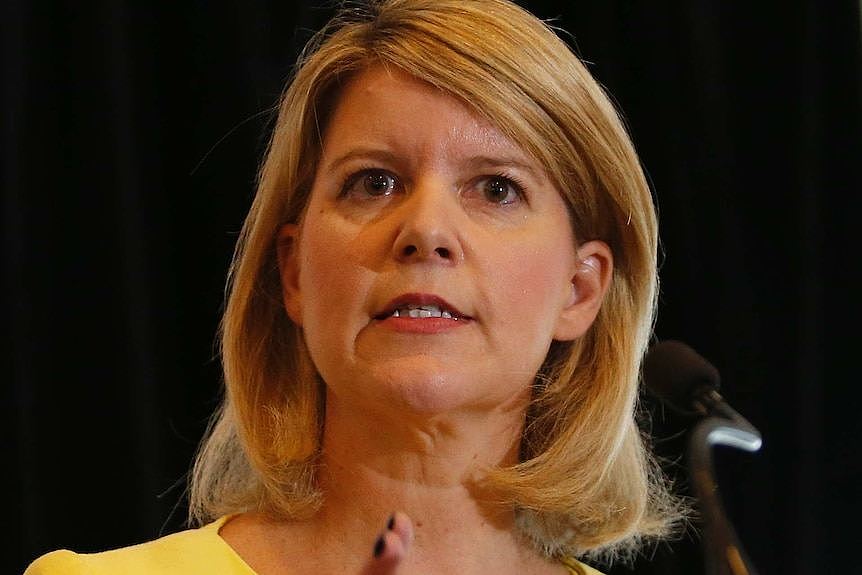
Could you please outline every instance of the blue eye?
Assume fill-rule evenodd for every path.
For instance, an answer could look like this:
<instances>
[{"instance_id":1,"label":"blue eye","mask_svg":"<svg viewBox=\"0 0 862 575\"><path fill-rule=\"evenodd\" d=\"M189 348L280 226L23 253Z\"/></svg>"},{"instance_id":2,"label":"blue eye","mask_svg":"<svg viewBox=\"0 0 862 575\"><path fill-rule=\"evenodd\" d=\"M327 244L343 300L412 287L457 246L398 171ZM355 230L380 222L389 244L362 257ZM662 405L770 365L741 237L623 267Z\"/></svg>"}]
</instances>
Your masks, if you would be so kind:
<instances>
[{"instance_id":1,"label":"blue eye","mask_svg":"<svg viewBox=\"0 0 862 575\"><path fill-rule=\"evenodd\" d=\"M481 191L487 201L502 205L506 205L514 203L520 200L523 195L523 190L521 186L508 177L502 176L490 176L482 179L480 183Z\"/></svg>"}]
</instances>

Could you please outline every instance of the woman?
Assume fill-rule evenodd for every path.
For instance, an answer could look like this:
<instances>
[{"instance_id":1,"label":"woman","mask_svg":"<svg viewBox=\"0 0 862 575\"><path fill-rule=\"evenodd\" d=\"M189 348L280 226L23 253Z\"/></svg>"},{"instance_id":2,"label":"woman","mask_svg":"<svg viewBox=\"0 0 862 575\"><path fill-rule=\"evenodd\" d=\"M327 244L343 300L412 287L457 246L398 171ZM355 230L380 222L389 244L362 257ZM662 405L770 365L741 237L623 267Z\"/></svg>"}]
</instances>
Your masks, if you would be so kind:
<instances>
[{"instance_id":1,"label":"woman","mask_svg":"<svg viewBox=\"0 0 862 575\"><path fill-rule=\"evenodd\" d=\"M679 507L662 485L634 420L640 362L651 335L656 293L657 224L649 190L629 139L608 98L565 44L543 22L506 0L389 0L343 11L308 46L285 95L233 265L221 337L227 396L195 463L191 493L191 517L200 527L141 545L89 556L59 551L35 561L27 574L73 572L372 573L595 573L574 557L611 559L633 552L643 540L666 536L680 516Z\"/></svg>"}]
</instances>

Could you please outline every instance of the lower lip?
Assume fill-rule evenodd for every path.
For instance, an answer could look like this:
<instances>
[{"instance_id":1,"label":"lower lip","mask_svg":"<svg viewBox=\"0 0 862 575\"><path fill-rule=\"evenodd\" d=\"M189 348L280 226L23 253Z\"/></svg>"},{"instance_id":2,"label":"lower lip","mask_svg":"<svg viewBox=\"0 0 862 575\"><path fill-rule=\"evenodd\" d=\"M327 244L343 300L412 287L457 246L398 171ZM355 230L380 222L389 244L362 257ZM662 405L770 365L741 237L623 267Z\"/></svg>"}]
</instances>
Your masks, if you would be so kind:
<instances>
[{"instance_id":1,"label":"lower lip","mask_svg":"<svg viewBox=\"0 0 862 575\"><path fill-rule=\"evenodd\" d=\"M424 334L435 334L459 328L469 323L470 319L431 318L389 317L385 319L378 320L378 324L382 327L400 332Z\"/></svg>"}]
</instances>

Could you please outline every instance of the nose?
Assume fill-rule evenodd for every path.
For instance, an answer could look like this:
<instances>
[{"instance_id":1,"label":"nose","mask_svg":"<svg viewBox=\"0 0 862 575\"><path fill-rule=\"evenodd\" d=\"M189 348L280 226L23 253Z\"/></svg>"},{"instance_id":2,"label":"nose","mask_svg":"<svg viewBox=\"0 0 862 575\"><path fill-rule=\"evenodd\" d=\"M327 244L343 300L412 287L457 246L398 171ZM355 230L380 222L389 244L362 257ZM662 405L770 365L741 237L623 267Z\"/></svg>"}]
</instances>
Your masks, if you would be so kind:
<instances>
[{"instance_id":1,"label":"nose","mask_svg":"<svg viewBox=\"0 0 862 575\"><path fill-rule=\"evenodd\" d=\"M398 230L393 246L393 255L397 261L406 263L413 262L434 262L451 265L459 263L463 258L462 238L459 233L459 219L460 205L456 194L449 193L443 186L437 184L418 187L410 192L405 200L396 212L398 219Z\"/></svg>"}]
</instances>

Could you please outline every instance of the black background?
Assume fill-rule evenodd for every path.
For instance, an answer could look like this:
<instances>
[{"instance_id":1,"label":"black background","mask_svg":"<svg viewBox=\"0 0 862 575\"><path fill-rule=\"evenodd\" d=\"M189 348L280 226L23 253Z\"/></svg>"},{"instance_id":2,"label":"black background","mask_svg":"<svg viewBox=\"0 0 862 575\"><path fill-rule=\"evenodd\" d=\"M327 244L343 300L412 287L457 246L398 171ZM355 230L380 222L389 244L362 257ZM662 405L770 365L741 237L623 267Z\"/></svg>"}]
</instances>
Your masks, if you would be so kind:
<instances>
[{"instance_id":1,"label":"black background","mask_svg":"<svg viewBox=\"0 0 862 575\"><path fill-rule=\"evenodd\" d=\"M60 547L89 552L138 542L182 528L184 479L193 451L219 396L220 372L214 344L228 262L252 192L274 105L302 43L333 13L330 7L261 0L238 3L31 2L8 0L2 6L3 355L2 422L6 532L2 572L20 572L36 555ZM761 2L596 0L587 2L522 2L535 13L570 32L569 41L624 112L657 197L664 253L658 337L686 340L718 367L724 396L764 434L764 447L756 455L718 449L717 471L727 511L761 574L852 573L862 478L859 449L859 235L862 134L859 4L850 0ZM638 560L635 573L701 573L699 541L691 534ZM654 429L661 454L679 458L688 422L663 413L647 399L656 414ZM668 467L686 486L684 460ZM610 573L632 573L620 565Z\"/></svg>"}]
</instances>

